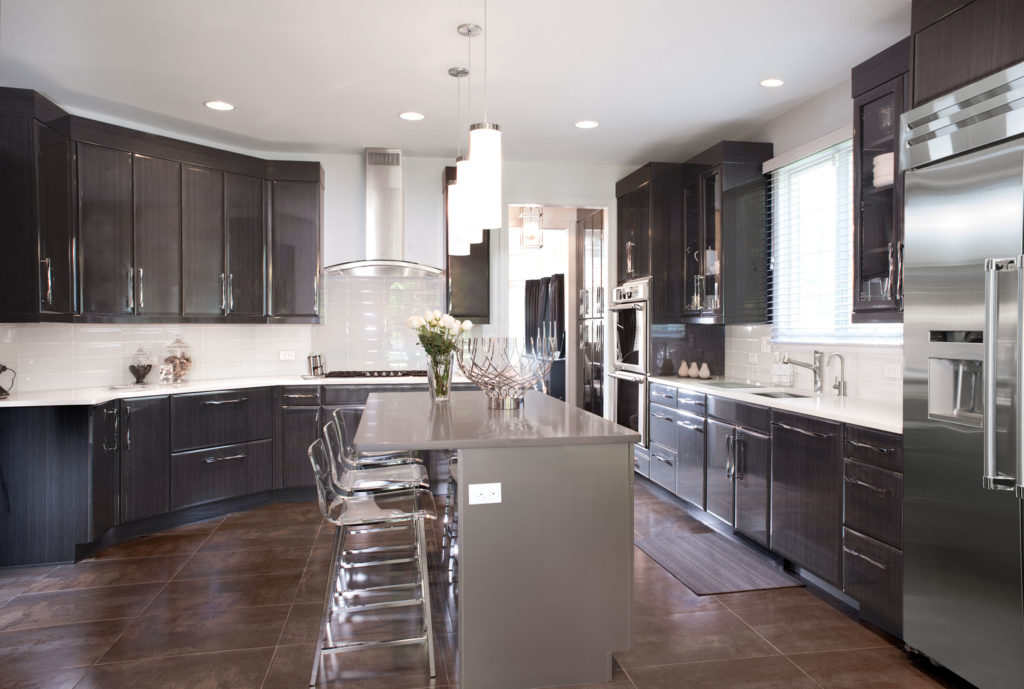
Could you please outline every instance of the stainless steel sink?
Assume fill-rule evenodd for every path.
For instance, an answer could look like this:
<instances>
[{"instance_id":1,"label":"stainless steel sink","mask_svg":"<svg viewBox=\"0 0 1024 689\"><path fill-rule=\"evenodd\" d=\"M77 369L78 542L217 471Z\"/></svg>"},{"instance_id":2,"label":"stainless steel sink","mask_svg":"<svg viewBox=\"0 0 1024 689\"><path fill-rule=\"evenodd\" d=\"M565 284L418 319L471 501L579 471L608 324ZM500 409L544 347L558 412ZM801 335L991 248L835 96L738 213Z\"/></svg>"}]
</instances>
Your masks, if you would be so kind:
<instances>
[{"instance_id":1,"label":"stainless steel sink","mask_svg":"<svg viewBox=\"0 0 1024 689\"><path fill-rule=\"evenodd\" d=\"M711 382L702 383L708 386L725 389L737 389L760 388L765 386L759 384L729 381L713 381Z\"/></svg>"},{"instance_id":2,"label":"stainless steel sink","mask_svg":"<svg viewBox=\"0 0 1024 689\"><path fill-rule=\"evenodd\" d=\"M806 398L811 397L811 395L805 394L795 393L780 391L767 391L763 392L757 392L751 393L755 395L779 399L786 398Z\"/></svg>"}]
</instances>

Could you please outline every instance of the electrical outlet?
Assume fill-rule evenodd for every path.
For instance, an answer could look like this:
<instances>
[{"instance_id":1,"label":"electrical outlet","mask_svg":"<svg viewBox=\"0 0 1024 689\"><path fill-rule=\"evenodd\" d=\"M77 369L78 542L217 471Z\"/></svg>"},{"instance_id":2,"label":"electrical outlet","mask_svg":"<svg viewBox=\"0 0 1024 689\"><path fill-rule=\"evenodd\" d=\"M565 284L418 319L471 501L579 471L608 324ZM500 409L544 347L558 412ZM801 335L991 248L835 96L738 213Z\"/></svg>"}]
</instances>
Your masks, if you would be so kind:
<instances>
[{"instance_id":1,"label":"electrical outlet","mask_svg":"<svg viewBox=\"0 0 1024 689\"><path fill-rule=\"evenodd\" d=\"M758 358L756 353L750 353L747 354L748 359L748 363L750 363L754 364L758 363Z\"/></svg>"},{"instance_id":2,"label":"electrical outlet","mask_svg":"<svg viewBox=\"0 0 1024 689\"><path fill-rule=\"evenodd\" d=\"M883 372L884 377L889 378L898 378L900 375L900 368L898 364L885 364Z\"/></svg>"},{"instance_id":3,"label":"electrical outlet","mask_svg":"<svg viewBox=\"0 0 1024 689\"><path fill-rule=\"evenodd\" d=\"M279 361L295 361L296 357L296 354L294 350L279 350Z\"/></svg>"},{"instance_id":4,"label":"electrical outlet","mask_svg":"<svg viewBox=\"0 0 1024 689\"><path fill-rule=\"evenodd\" d=\"M484 484L468 484L468 501L470 505L501 503L501 483L488 483Z\"/></svg>"}]
</instances>

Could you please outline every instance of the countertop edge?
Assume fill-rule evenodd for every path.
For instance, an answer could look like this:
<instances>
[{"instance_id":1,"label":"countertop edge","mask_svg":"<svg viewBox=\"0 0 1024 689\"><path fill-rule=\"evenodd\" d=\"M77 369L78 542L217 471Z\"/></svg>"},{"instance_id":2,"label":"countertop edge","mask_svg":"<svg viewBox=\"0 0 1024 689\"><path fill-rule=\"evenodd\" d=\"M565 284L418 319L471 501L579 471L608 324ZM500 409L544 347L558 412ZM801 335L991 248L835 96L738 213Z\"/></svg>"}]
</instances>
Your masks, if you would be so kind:
<instances>
[{"instance_id":1,"label":"countertop edge","mask_svg":"<svg viewBox=\"0 0 1024 689\"><path fill-rule=\"evenodd\" d=\"M691 391L784 411L850 424L896 434L903 434L901 405L870 400L833 397L808 393L809 397L785 399L764 397L753 394L749 388L722 389L712 387L702 381L660 376L650 376L648 381ZM788 388L761 387L758 391L788 390ZM840 408L822 408L811 404L830 404Z\"/></svg>"}]
</instances>

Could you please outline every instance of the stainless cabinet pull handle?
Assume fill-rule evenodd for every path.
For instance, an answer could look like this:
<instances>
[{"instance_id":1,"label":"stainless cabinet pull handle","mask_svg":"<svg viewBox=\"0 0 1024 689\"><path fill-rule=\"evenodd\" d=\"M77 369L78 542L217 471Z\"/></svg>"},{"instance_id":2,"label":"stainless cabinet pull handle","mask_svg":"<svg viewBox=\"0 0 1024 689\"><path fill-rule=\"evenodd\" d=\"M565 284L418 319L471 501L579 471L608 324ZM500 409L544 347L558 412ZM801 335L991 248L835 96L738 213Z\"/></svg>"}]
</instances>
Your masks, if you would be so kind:
<instances>
[{"instance_id":1,"label":"stainless cabinet pull handle","mask_svg":"<svg viewBox=\"0 0 1024 689\"><path fill-rule=\"evenodd\" d=\"M314 276L314 314L319 314L319 270Z\"/></svg>"},{"instance_id":2,"label":"stainless cabinet pull handle","mask_svg":"<svg viewBox=\"0 0 1024 689\"><path fill-rule=\"evenodd\" d=\"M672 467L672 462L670 459L662 457L662 456L656 453L651 453L651 456L660 461Z\"/></svg>"},{"instance_id":3,"label":"stainless cabinet pull handle","mask_svg":"<svg viewBox=\"0 0 1024 689\"><path fill-rule=\"evenodd\" d=\"M222 312L226 312L227 308L226 287L226 278L225 273L221 273L220 276L222 296L221 307Z\"/></svg>"},{"instance_id":4,"label":"stainless cabinet pull handle","mask_svg":"<svg viewBox=\"0 0 1024 689\"><path fill-rule=\"evenodd\" d=\"M894 448L880 447L866 443L852 440L847 440L847 443L853 446L877 452L885 454L891 454L895 452Z\"/></svg>"},{"instance_id":5,"label":"stainless cabinet pull handle","mask_svg":"<svg viewBox=\"0 0 1024 689\"><path fill-rule=\"evenodd\" d=\"M126 436L125 449L130 451L131 447L131 408L130 404L125 406L126 412Z\"/></svg>"},{"instance_id":6,"label":"stainless cabinet pull handle","mask_svg":"<svg viewBox=\"0 0 1024 689\"><path fill-rule=\"evenodd\" d=\"M249 397L242 397L238 398L225 400L206 400L201 403L205 406L210 406L230 404L241 403L247 401Z\"/></svg>"},{"instance_id":7,"label":"stainless cabinet pull handle","mask_svg":"<svg viewBox=\"0 0 1024 689\"><path fill-rule=\"evenodd\" d=\"M134 270L131 266L127 267L128 286L126 306L126 310L130 312L134 311L135 307L134 284Z\"/></svg>"},{"instance_id":8,"label":"stainless cabinet pull handle","mask_svg":"<svg viewBox=\"0 0 1024 689\"><path fill-rule=\"evenodd\" d=\"M848 477L844 477L845 482L871 490L881 495L891 495L894 491L891 489L887 489L878 487L863 481L862 481Z\"/></svg>"},{"instance_id":9,"label":"stainless cabinet pull handle","mask_svg":"<svg viewBox=\"0 0 1024 689\"><path fill-rule=\"evenodd\" d=\"M734 458L733 475L733 480L742 480L743 474L741 470L741 467L745 458L745 444L742 438L734 436L733 449Z\"/></svg>"},{"instance_id":10,"label":"stainless cabinet pull handle","mask_svg":"<svg viewBox=\"0 0 1024 689\"><path fill-rule=\"evenodd\" d=\"M675 399L673 395L663 394L665 393L651 392L652 396L659 397L666 399Z\"/></svg>"},{"instance_id":11,"label":"stainless cabinet pull handle","mask_svg":"<svg viewBox=\"0 0 1024 689\"><path fill-rule=\"evenodd\" d=\"M886 298L890 301L894 300L895 290L895 271L896 267L895 250L895 246L893 242L889 242L887 246L888 250L888 278L886 286Z\"/></svg>"},{"instance_id":12,"label":"stainless cabinet pull handle","mask_svg":"<svg viewBox=\"0 0 1024 689\"><path fill-rule=\"evenodd\" d=\"M984 349L983 376L983 404L982 414L984 462L983 487L992 490L1014 490L1020 480L999 471L997 465L997 423L996 419L997 399L997 336L999 328L999 271L1014 270L1018 275L1018 313L1021 306L1023 285L1021 281L1021 269L1024 256L1019 255L1014 257L986 259L984 264L985 274L985 311L983 337ZM1020 346L1024 323L1018 314L1016 347ZM1024 459L1021 455L1021 435L1018 431L1017 439L1018 471ZM1018 365L1017 374L1018 391L1024 375L1024 367Z\"/></svg>"},{"instance_id":13,"label":"stainless cabinet pull handle","mask_svg":"<svg viewBox=\"0 0 1024 689\"><path fill-rule=\"evenodd\" d=\"M240 454L227 456L213 457L213 456L204 458L203 461L206 464L211 464L224 461L238 459L243 459L247 458L247 454Z\"/></svg>"},{"instance_id":14,"label":"stainless cabinet pull handle","mask_svg":"<svg viewBox=\"0 0 1024 689\"><path fill-rule=\"evenodd\" d=\"M661 420L669 421L673 420L670 417L653 412L652 411L652 415L656 418L657 418Z\"/></svg>"},{"instance_id":15,"label":"stainless cabinet pull handle","mask_svg":"<svg viewBox=\"0 0 1024 689\"><path fill-rule=\"evenodd\" d=\"M896 299L902 303L903 298L903 279L904 257L905 250L904 243L900 242L897 246L897 265L896 288Z\"/></svg>"},{"instance_id":16,"label":"stainless cabinet pull handle","mask_svg":"<svg viewBox=\"0 0 1024 689\"><path fill-rule=\"evenodd\" d=\"M805 430L785 424L774 422L771 425L776 428L795 432L809 437L822 438L830 438L835 434L829 433L822 433L809 431Z\"/></svg>"},{"instance_id":17,"label":"stainless cabinet pull handle","mask_svg":"<svg viewBox=\"0 0 1024 689\"><path fill-rule=\"evenodd\" d=\"M142 267L138 267L138 282L139 300L138 298L139 306L139 310L144 309L144 271Z\"/></svg>"},{"instance_id":18,"label":"stainless cabinet pull handle","mask_svg":"<svg viewBox=\"0 0 1024 689\"><path fill-rule=\"evenodd\" d=\"M677 398L677 402L679 403L698 406L704 406L703 400L699 400L684 398Z\"/></svg>"},{"instance_id":19,"label":"stainless cabinet pull handle","mask_svg":"<svg viewBox=\"0 0 1024 689\"><path fill-rule=\"evenodd\" d=\"M704 427L700 426L681 421L677 421L676 424L684 428L702 433L704 432Z\"/></svg>"},{"instance_id":20,"label":"stainless cabinet pull handle","mask_svg":"<svg viewBox=\"0 0 1024 689\"><path fill-rule=\"evenodd\" d=\"M52 263L50 257L45 258L40 260L40 263L45 264L46 278L46 286L47 284L46 292L45 303L52 305Z\"/></svg>"},{"instance_id":21,"label":"stainless cabinet pull handle","mask_svg":"<svg viewBox=\"0 0 1024 689\"><path fill-rule=\"evenodd\" d=\"M861 559L867 562L873 566L886 572L887 568L885 564L863 554L849 547L844 545L843 550L844 552Z\"/></svg>"},{"instance_id":22,"label":"stainless cabinet pull handle","mask_svg":"<svg viewBox=\"0 0 1024 689\"><path fill-rule=\"evenodd\" d=\"M726 438L726 450L729 458L725 464L725 474L726 478L732 480L734 476L735 448L735 439L733 435L728 435Z\"/></svg>"},{"instance_id":23,"label":"stainless cabinet pull handle","mask_svg":"<svg viewBox=\"0 0 1024 689\"><path fill-rule=\"evenodd\" d=\"M234 309L233 288L233 273L228 273L228 312L232 311Z\"/></svg>"},{"instance_id":24,"label":"stainless cabinet pull handle","mask_svg":"<svg viewBox=\"0 0 1024 689\"><path fill-rule=\"evenodd\" d=\"M114 442L113 446L108 446L106 434L104 436L102 444L103 451L114 451L118 449L119 445L119 415L116 409L103 409L104 416L113 416L113 430Z\"/></svg>"}]
</instances>

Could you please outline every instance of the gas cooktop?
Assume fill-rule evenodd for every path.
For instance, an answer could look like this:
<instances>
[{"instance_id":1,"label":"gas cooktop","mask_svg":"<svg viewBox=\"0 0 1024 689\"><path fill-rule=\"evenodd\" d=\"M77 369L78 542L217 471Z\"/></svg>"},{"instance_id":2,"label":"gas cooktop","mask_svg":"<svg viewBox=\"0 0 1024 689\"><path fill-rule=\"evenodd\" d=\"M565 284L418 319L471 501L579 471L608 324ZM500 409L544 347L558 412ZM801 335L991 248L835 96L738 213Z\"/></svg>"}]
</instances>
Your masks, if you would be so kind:
<instances>
[{"instance_id":1,"label":"gas cooktop","mask_svg":"<svg viewBox=\"0 0 1024 689\"><path fill-rule=\"evenodd\" d=\"M415 370L393 369L391 370L355 371L330 371L326 373L326 377L333 378L377 377L426 377L427 373L425 370Z\"/></svg>"}]
</instances>

